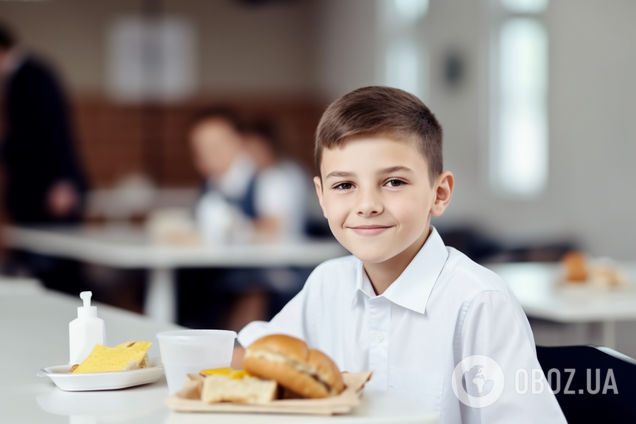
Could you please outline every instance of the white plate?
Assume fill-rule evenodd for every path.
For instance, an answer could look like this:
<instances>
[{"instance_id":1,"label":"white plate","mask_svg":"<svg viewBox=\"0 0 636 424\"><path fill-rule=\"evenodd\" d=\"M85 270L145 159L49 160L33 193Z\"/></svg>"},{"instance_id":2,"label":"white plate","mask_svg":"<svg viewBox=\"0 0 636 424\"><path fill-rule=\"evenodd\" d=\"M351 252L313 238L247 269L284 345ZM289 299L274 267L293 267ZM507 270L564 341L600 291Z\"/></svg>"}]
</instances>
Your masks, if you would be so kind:
<instances>
[{"instance_id":1,"label":"white plate","mask_svg":"<svg viewBox=\"0 0 636 424\"><path fill-rule=\"evenodd\" d=\"M49 377L59 389L66 391L87 391L120 389L154 382L160 379L164 373L164 367L159 358L152 358L150 361L151 367L142 369L123 371L95 373L75 374L68 373L72 365L63 365L48 367L41 370L36 374L40 377Z\"/></svg>"}]
</instances>

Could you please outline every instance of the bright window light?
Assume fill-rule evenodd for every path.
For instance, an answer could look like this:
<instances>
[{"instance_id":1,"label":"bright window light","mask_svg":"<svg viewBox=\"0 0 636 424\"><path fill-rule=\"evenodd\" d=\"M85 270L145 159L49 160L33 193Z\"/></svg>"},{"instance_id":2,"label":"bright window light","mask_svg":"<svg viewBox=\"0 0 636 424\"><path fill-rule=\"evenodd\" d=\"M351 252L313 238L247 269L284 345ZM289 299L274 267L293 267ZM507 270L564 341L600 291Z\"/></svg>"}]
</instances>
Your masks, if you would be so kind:
<instances>
[{"instance_id":1,"label":"bright window light","mask_svg":"<svg viewBox=\"0 0 636 424\"><path fill-rule=\"evenodd\" d=\"M389 86L399 88L415 95L423 99L427 98L424 81L428 81L426 57L418 51L418 47L414 41L406 38L402 38L397 40L389 45L386 54L385 83Z\"/></svg>"},{"instance_id":2,"label":"bright window light","mask_svg":"<svg viewBox=\"0 0 636 424\"><path fill-rule=\"evenodd\" d=\"M422 34L424 19L428 11L429 0L377 0L376 4L378 13L379 25L382 35L379 39L380 54L377 71L379 84L399 88L415 95L424 101L428 100L429 71L428 54L426 46L426 41Z\"/></svg>"},{"instance_id":3,"label":"bright window light","mask_svg":"<svg viewBox=\"0 0 636 424\"><path fill-rule=\"evenodd\" d=\"M429 0L394 0L395 7L399 14L405 19L411 21L415 21L425 16L428 10L429 4Z\"/></svg>"},{"instance_id":4,"label":"bright window light","mask_svg":"<svg viewBox=\"0 0 636 424\"><path fill-rule=\"evenodd\" d=\"M516 18L504 21L499 34L499 48L498 129L494 142L495 163L492 169L496 187L514 195L533 196L542 191L547 181L548 171L547 81L547 36L543 25L535 19Z\"/></svg>"},{"instance_id":5,"label":"bright window light","mask_svg":"<svg viewBox=\"0 0 636 424\"><path fill-rule=\"evenodd\" d=\"M548 4L548 0L500 0L503 7L507 10L511 12L520 13L538 13L542 12L546 9Z\"/></svg>"}]
</instances>

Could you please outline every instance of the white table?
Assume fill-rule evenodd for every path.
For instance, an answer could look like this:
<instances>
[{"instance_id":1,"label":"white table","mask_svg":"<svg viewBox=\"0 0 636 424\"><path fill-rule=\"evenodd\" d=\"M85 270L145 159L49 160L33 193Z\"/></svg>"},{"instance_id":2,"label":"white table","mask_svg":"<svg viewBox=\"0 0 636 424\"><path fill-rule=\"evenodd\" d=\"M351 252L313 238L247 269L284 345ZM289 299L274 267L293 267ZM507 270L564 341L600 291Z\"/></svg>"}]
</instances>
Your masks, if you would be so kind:
<instances>
[{"instance_id":1,"label":"white table","mask_svg":"<svg viewBox=\"0 0 636 424\"><path fill-rule=\"evenodd\" d=\"M174 322L176 317L174 269L182 267L278 267L297 266L310 267L315 266L326 260L348 254L339 243L332 241L305 241L289 243L263 243L210 246L203 245L189 246L173 246L153 244L145 231L138 227L126 226L106 226L104 227L87 227L71 229L57 228L39 229L15 227L5 227L3 233L4 242L9 247L46 255L73 259L89 263L120 268L145 268L149 270L149 283L145 309L146 314L161 322Z\"/></svg>"},{"instance_id":2,"label":"white table","mask_svg":"<svg viewBox=\"0 0 636 424\"><path fill-rule=\"evenodd\" d=\"M62 364L68 362L68 322L75 318L79 300L33 287L25 289L5 290L0 295L0 411L0 423L59 423L82 424L110 423L187 424L216 422L253 424L302 422L339 424L370 423L408 423L433 424L438 422L438 415L423 411L419 407L390 394L369 390L363 396L361 406L350 415L333 417L318 417L242 414L189 414L170 411L163 401L168 394L165 378L153 384L122 390L94 392L64 392L56 388L48 378L36 377L36 372L43 367ZM146 317L99 304L98 313L105 321L110 346L126 340L147 340L154 343L149 352L150 357L159 356L158 343L155 336L157 332L179 328L175 325L153 322Z\"/></svg>"},{"instance_id":3,"label":"white table","mask_svg":"<svg viewBox=\"0 0 636 424\"><path fill-rule=\"evenodd\" d=\"M601 323L602 344L612 348L616 348L616 321L636 321L636 266L632 264L618 264L628 277L629 282L626 288L604 289L578 284L563 284L559 282L562 271L558 263L514 263L509 264L486 265L487 267L502 277L510 286L528 316L559 323L574 324Z\"/></svg>"}]
</instances>

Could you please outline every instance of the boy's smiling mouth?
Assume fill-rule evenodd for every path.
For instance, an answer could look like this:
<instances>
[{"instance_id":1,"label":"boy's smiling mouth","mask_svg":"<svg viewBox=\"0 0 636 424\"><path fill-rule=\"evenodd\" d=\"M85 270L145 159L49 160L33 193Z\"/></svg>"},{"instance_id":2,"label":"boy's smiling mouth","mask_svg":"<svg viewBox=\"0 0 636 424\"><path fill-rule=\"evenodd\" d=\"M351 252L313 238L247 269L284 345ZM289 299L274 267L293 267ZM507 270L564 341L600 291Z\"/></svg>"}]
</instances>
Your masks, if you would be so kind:
<instances>
[{"instance_id":1,"label":"boy's smiling mouth","mask_svg":"<svg viewBox=\"0 0 636 424\"><path fill-rule=\"evenodd\" d=\"M361 225L359 226L350 226L345 228L353 230L356 234L364 236L373 236L379 234L392 227L393 226L373 225Z\"/></svg>"}]
</instances>

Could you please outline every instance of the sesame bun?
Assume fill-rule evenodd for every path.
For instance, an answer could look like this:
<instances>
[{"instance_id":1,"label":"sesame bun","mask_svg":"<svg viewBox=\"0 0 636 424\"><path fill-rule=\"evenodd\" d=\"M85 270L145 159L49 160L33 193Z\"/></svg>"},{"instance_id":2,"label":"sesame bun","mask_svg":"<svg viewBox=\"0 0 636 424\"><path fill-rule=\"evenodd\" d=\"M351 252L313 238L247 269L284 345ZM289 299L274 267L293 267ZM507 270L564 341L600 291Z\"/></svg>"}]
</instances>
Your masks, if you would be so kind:
<instances>
[{"instance_id":1,"label":"sesame bun","mask_svg":"<svg viewBox=\"0 0 636 424\"><path fill-rule=\"evenodd\" d=\"M296 338L284 335L270 335L256 341L246 349L243 365L244 370L261 378L275 380L282 386L306 398L323 398L340 394L344 389L344 385L340 371L333 361L326 355L318 350L310 349L304 341Z\"/></svg>"}]
</instances>

